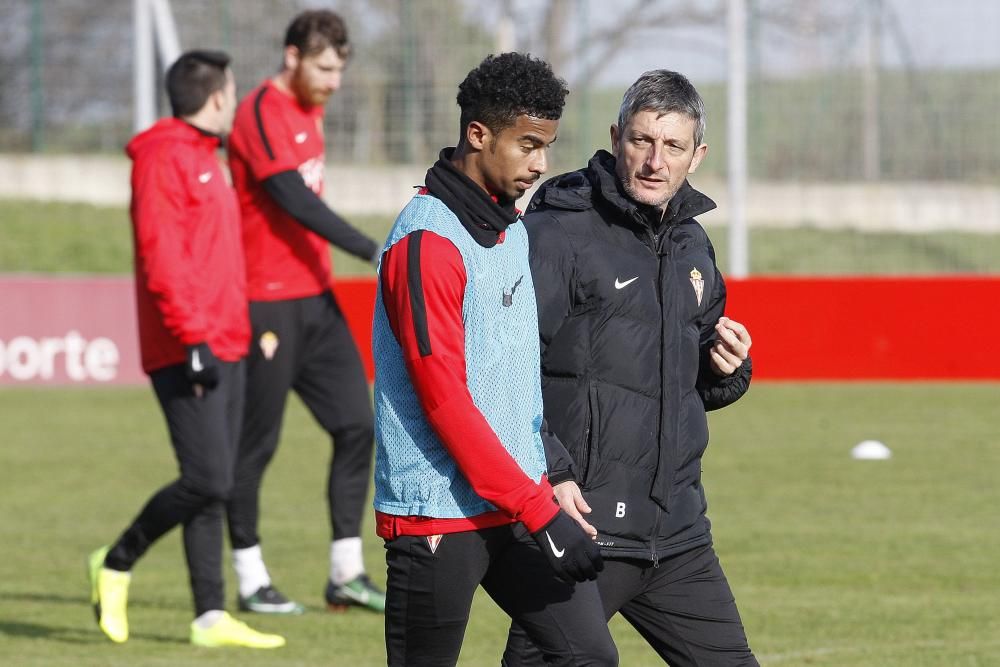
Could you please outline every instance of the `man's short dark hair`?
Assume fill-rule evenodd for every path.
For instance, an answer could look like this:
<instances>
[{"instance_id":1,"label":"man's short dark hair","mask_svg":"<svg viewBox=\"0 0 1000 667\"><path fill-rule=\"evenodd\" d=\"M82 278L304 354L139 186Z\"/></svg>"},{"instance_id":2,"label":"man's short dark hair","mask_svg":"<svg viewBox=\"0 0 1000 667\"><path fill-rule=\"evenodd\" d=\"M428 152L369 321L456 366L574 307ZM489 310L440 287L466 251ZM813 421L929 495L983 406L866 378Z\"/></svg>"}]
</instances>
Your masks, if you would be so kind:
<instances>
[{"instance_id":1,"label":"man's short dark hair","mask_svg":"<svg viewBox=\"0 0 1000 667\"><path fill-rule=\"evenodd\" d=\"M489 55L474 69L470 72L459 87L457 102L461 110L461 127L463 132L473 120L481 122L495 134L515 124L518 116L526 115L549 120L558 120L561 116L568 91L565 82L554 74L549 64L526 54L509 52L496 55Z\"/></svg>"},{"instance_id":2,"label":"man's short dark hair","mask_svg":"<svg viewBox=\"0 0 1000 667\"><path fill-rule=\"evenodd\" d=\"M193 50L182 54L169 68L166 77L166 88L173 115L178 118L193 115L203 108L209 97L214 93L224 88L226 84L226 70L231 60L229 55L221 51Z\"/></svg>"},{"instance_id":3,"label":"man's short dark hair","mask_svg":"<svg viewBox=\"0 0 1000 667\"><path fill-rule=\"evenodd\" d=\"M284 46L295 46L303 57L317 54L322 52L331 46L340 58L345 59L350 55L351 49L346 25L340 15L330 10L309 10L301 13L294 18L287 28Z\"/></svg>"}]
</instances>

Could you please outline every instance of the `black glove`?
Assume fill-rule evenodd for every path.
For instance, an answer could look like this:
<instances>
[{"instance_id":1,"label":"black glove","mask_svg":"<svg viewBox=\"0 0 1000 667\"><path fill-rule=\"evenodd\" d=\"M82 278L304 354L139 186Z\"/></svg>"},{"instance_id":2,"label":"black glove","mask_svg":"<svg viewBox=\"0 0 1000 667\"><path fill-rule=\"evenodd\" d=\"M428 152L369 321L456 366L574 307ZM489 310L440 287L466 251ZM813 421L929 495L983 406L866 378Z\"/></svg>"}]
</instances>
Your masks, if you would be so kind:
<instances>
[{"instance_id":1,"label":"black glove","mask_svg":"<svg viewBox=\"0 0 1000 667\"><path fill-rule=\"evenodd\" d=\"M201 343L187 348L187 359L185 367L185 373L188 380L194 385L199 385L205 389L214 389L219 383L219 362L211 350L207 343Z\"/></svg>"},{"instance_id":2,"label":"black glove","mask_svg":"<svg viewBox=\"0 0 1000 667\"><path fill-rule=\"evenodd\" d=\"M597 545L570 516L560 509L552 520L543 528L532 535L559 578L569 583L574 581L595 580L598 572L603 570L604 564Z\"/></svg>"}]
</instances>

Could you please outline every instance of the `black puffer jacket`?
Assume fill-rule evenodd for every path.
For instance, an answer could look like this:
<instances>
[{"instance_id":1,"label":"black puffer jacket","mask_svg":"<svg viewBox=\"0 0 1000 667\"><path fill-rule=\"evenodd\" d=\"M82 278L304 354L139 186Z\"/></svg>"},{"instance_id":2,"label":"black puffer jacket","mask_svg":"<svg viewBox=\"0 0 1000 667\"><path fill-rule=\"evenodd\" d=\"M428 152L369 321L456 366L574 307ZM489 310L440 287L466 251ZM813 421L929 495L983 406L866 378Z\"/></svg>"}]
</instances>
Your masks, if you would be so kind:
<instances>
[{"instance_id":1,"label":"black puffer jacket","mask_svg":"<svg viewBox=\"0 0 1000 667\"><path fill-rule=\"evenodd\" d=\"M685 182L670 203L661 223L659 211L635 204L624 195L615 176L613 156L600 150L585 169L558 176L545 183L533 198L524 219L531 243L531 263L539 310L544 403L548 426L559 439L545 438L551 479L555 482L575 475L593 512L587 519L598 528L603 555L656 560L712 541L701 479L701 458L708 441L706 410L726 406L747 392L751 374L749 358L737 372L723 380L710 371L707 354L715 339L714 325L724 313L726 291L710 240L693 217L715 208L715 203Z\"/></svg>"}]
</instances>

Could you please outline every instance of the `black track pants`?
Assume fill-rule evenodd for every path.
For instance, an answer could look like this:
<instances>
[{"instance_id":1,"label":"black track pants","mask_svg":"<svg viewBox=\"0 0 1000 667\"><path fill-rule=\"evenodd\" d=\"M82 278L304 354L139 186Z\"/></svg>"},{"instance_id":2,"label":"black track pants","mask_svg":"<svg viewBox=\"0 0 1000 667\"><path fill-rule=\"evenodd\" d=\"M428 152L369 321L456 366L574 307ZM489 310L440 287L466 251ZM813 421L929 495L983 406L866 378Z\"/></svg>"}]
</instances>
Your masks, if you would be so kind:
<instances>
[{"instance_id":1,"label":"black track pants","mask_svg":"<svg viewBox=\"0 0 1000 667\"><path fill-rule=\"evenodd\" d=\"M448 667L457 664L475 590L479 584L502 609L525 628L536 643L546 651L547 664L574 666L617 665L617 651L603 616L596 585L593 581L569 585L556 578L546 559L521 523L492 528L444 535L432 550L428 537L402 536L386 542L388 575L387 580L386 635L388 666Z\"/></svg>"},{"instance_id":2,"label":"black track pants","mask_svg":"<svg viewBox=\"0 0 1000 667\"><path fill-rule=\"evenodd\" d=\"M361 359L342 313L332 294L328 292L318 296L291 300L249 303L253 334L249 356L245 415L236 470L236 482L227 507L230 537L233 548L249 548L259 543L259 500L262 477L277 448L288 392L293 388L325 431L330 434L334 446L328 479L328 497L332 534L335 539L360 536L360 526L370 481L374 431L372 406Z\"/></svg>"},{"instance_id":3,"label":"black track pants","mask_svg":"<svg viewBox=\"0 0 1000 667\"><path fill-rule=\"evenodd\" d=\"M657 568L647 561L628 559L605 559L605 570L597 577L606 619L619 612L633 626L663 660L672 667L759 667L752 653L729 585L713 548L707 545L660 561ZM515 624L511 628L503 661L507 667L526 667L546 664L523 630Z\"/></svg>"},{"instance_id":4,"label":"black track pants","mask_svg":"<svg viewBox=\"0 0 1000 667\"><path fill-rule=\"evenodd\" d=\"M181 364L152 372L151 380L165 417L180 471L179 478L162 488L150 498L137 517L112 547L104 564L110 568L128 572L153 543L177 525L183 525L183 538L196 614L224 607L222 564L224 503L232 487L244 396L245 365L240 363L221 363L219 386L200 397L195 395Z\"/></svg>"}]
</instances>

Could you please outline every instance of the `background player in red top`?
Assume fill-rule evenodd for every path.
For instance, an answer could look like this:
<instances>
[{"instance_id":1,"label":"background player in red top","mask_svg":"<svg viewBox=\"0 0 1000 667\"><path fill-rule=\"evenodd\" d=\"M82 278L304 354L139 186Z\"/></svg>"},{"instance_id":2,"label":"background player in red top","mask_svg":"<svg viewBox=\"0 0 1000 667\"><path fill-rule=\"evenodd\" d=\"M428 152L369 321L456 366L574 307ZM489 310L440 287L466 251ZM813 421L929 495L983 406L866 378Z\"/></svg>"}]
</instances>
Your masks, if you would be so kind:
<instances>
[{"instance_id":1,"label":"background player in red top","mask_svg":"<svg viewBox=\"0 0 1000 667\"><path fill-rule=\"evenodd\" d=\"M223 134L231 128L237 93L226 53L195 51L183 54L167 72L166 85L174 117L164 119L132 139L126 150L133 161L131 214L135 246L135 278L142 361L164 413L181 476L155 493L114 545L96 550L89 558L92 601L100 628L113 641L120 644L129 638L126 610L130 570L154 542L177 525L182 525L196 617L190 628L191 643L203 646L235 645L271 649L285 644L283 637L258 633L225 613L222 568L224 502L232 485L244 396L245 362L249 333L238 208L232 188L226 183L216 153Z\"/></svg>"},{"instance_id":2,"label":"background player in red top","mask_svg":"<svg viewBox=\"0 0 1000 667\"><path fill-rule=\"evenodd\" d=\"M239 103L230 144L230 165L242 215L252 335L248 365L247 403L234 490L227 509L241 609L266 613L301 613L302 606L286 598L272 584L263 560L258 532L260 487L263 473L276 450L288 391L294 389L333 440L337 453L331 462L328 489L332 534L329 577L325 591L326 602L335 609L354 604L382 612L385 597L366 576L362 559L360 526L369 484L373 441L373 419L367 384L360 357L331 289L330 243L368 261L376 256L378 245L330 210L322 200L324 162L323 114L326 101L338 88L351 47L343 20L334 12L319 10L298 14L286 31L282 71L257 87Z\"/></svg>"}]
</instances>

